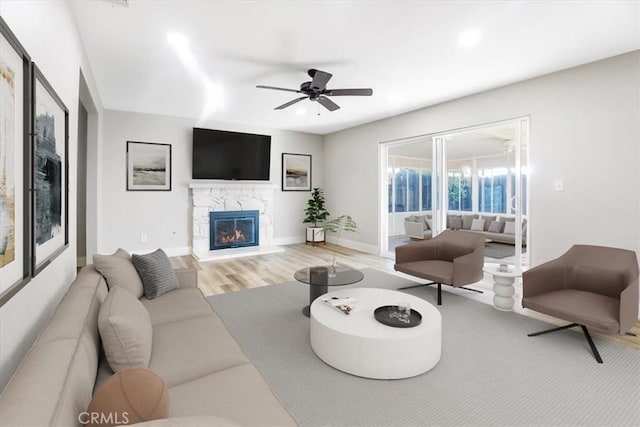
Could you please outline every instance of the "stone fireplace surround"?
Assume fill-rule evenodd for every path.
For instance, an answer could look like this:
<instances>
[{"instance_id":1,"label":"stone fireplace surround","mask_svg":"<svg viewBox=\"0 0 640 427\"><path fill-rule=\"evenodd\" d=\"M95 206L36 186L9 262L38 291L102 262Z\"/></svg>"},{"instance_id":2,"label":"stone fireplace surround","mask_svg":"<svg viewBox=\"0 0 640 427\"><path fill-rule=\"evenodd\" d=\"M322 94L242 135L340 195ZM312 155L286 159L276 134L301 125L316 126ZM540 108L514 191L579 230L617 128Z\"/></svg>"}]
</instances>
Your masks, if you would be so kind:
<instances>
[{"instance_id":1,"label":"stone fireplace surround","mask_svg":"<svg viewBox=\"0 0 640 427\"><path fill-rule=\"evenodd\" d=\"M283 249L273 245L273 207L277 186L269 183L223 181L225 182L192 182L189 186L191 191L192 207L192 255L200 261L204 261L277 252L282 252ZM210 251L209 246L210 229L209 224L209 212L216 211L238 211L241 210L259 210L259 246L225 249Z\"/></svg>"}]
</instances>

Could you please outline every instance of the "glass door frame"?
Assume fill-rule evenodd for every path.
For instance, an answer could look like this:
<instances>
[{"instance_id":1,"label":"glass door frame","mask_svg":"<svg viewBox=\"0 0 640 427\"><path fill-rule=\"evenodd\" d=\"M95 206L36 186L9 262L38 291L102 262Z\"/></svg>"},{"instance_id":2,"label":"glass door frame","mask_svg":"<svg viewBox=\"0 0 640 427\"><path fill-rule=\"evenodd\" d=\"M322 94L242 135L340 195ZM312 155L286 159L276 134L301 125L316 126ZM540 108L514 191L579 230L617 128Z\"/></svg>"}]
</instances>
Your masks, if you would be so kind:
<instances>
[{"instance_id":1,"label":"glass door frame","mask_svg":"<svg viewBox=\"0 0 640 427\"><path fill-rule=\"evenodd\" d=\"M530 260L530 240L531 221L530 204L527 199L528 215L528 224L526 230L527 251L523 260L522 253L522 244L523 240L522 229L522 146L526 147L529 153L530 116L524 116L516 118L467 127L391 141L381 142L379 149L379 208L379 255L393 258L394 254L388 251L388 149L393 146L413 142L432 140L433 163L432 168L432 199L433 233L434 237L446 229L446 223L448 207L448 189L446 161L446 145L447 137L458 134L476 131L492 127L513 126L515 134L515 171L515 194L509 202L508 210L513 211L515 219L515 270L521 273L523 265L528 267ZM528 198L531 180L529 174L526 183L527 189L526 194Z\"/></svg>"}]
</instances>

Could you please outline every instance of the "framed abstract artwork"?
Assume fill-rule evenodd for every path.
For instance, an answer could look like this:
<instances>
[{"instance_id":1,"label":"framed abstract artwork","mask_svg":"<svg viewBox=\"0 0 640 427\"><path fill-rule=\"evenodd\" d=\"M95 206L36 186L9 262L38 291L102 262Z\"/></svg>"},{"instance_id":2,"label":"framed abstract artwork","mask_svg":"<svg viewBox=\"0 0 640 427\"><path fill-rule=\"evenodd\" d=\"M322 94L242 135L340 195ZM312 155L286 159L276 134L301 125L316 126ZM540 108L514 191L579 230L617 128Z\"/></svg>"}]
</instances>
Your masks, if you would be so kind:
<instances>
[{"instance_id":1,"label":"framed abstract artwork","mask_svg":"<svg viewBox=\"0 0 640 427\"><path fill-rule=\"evenodd\" d=\"M127 141L127 191L171 191L171 145L167 144Z\"/></svg>"},{"instance_id":2,"label":"framed abstract artwork","mask_svg":"<svg viewBox=\"0 0 640 427\"><path fill-rule=\"evenodd\" d=\"M33 255L33 273L34 277L69 246L68 213L68 127L69 115L68 110L35 64L32 65L32 157Z\"/></svg>"},{"instance_id":3,"label":"framed abstract artwork","mask_svg":"<svg viewBox=\"0 0 640 427\"><path fill-rule=\"evenodd\" d=\"M30 250L29 191L29 163L30 57L4 21L0 17L0 307L28 283L31 276Z\"/></svg>"},{"instance_id":4,"label":"framed abstract artwork","mask_svg":"<svg viewBox=\"0 0 640 427\"><path fill-rule=\"evenodd\" d=\"M311 191L311 164L312 156L304 154L282 153L282 191Z\"/></svg>"}]
</instances>

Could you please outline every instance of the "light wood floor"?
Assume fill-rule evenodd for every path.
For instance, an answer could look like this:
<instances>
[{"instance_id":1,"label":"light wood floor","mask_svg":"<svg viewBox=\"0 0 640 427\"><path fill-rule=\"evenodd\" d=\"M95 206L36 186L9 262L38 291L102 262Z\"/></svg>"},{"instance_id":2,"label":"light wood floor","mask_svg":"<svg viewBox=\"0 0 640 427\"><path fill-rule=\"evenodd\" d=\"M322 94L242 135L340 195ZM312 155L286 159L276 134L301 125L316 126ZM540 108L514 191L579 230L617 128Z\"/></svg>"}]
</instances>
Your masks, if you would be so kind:
<instances>
[{"instance_id":1,"label":"light wood floor","mask_svg":"<svg viewBox=\"0 0 640 427\"><path fill-rule=\"evenodd\" d=\"M298 269L310 266L331 264L334 249L336 251L336 263L357 269L372 268L393 273L393 260L329 244L313 246L302 244L295 244L282 247L286 250L280 253L215 261L199 262L191 256L173 257L171 261L174 268L194 267L198 272L198 286L207 296L272 285L294 280L293 275ZM640 350L640 320L631 331L635 336L601 333L593 331L592 333ZM561 325L567 323L557 319L526 310L522 313L556 324ZM473 286L492 294L492 283L482 282ZM470 297L476 293L468 292Z\"/></svg>"}]
</instances>

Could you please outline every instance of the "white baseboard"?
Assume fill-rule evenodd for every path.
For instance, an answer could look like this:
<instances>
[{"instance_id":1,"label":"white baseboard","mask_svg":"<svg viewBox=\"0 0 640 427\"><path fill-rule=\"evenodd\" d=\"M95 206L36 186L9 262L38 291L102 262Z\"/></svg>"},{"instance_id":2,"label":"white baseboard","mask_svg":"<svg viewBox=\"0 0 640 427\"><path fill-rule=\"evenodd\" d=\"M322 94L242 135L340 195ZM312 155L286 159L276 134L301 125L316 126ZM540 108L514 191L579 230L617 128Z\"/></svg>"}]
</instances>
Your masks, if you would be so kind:
<instances>
[{"instance_id":1,"label":"white baseboard","mask_svg":"<svg viewBox=\"0 0 640 427\"><path fill-rule=\"evenodd\" d=\"M275 238L271 241L273 245L278 246L289 245L293 244L304 243L305 241L305 237L303 236L294 236L296 237L291 237Z\"/></svg>"},{"instance_id":2,"label":"white baseboard","mask_svg":"<svg viewBox=\"0 0 640 427\"><path fill-rule=\"evenodd\" d=\"M367 244L360 242L347 239L340 237L339 245L352 249L371 254L377 255L379 251L378 246L374 245ZM329 236L328 234L327 239L328 243L336 244L337 238L336 236Z\"/></svg>"}]
</instances>

